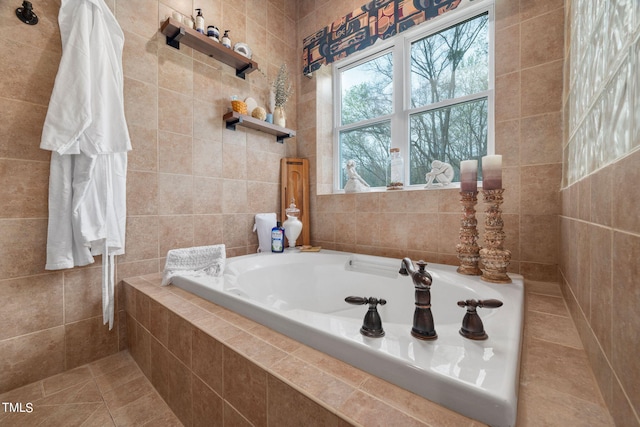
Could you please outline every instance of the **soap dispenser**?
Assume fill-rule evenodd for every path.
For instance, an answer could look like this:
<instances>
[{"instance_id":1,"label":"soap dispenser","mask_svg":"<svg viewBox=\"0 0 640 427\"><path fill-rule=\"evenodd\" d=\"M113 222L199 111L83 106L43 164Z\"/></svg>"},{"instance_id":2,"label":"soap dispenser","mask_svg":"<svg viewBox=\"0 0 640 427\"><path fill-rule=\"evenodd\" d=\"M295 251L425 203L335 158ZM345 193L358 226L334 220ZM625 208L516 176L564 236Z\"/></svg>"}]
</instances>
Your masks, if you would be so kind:
<instances>
[{"instance_id":1,"label":"soap dispenser","mask_svg":"<svg viewBox=\"0 0 640 427\"><path fill-rule=\"evenodd\" d=\"M228 33L229 35L230 30L225 30L221 41L223 46L224 46L230 49L231 47L231 38L230 40Z\"/></svg>"},{"instance_id":2,"label":"soap dispenser","mask_svg":"<svg viewBox=\"0 0 640 427\"><path fill-rule=\"evenodd\" d=\"M194 9L197 11L197 15L195 18L195 30L202 34L205 34L205 29L204 18L199 7L198 9Z\"/></svg>"},{"instance_id":3,"label":"soap dispenser","mask_svg":"<svg viewBox=\"0 0 640 427\"><path fill-rule=\"evenodd\" d=\"M296 241L300 234L302 229L302 223L299 219L300 214L300 210L296 207L294 198L292 198L289 208L285 209L286 216L287 218L283 224L283 226L290 248L294 248L296 245Z\"/></svg>"},{"instance_id":4,"label":"soap dispenser","mask_svg":"<svg viewBox=\"0 0 640 427\"><path fill-rule=\"evenodd\" d=\"M273 227L271 233L271 252L282 253L284 250L284 230L281 226L281 224L278 220L276 227Z\"/></svg>"}]
</instances>

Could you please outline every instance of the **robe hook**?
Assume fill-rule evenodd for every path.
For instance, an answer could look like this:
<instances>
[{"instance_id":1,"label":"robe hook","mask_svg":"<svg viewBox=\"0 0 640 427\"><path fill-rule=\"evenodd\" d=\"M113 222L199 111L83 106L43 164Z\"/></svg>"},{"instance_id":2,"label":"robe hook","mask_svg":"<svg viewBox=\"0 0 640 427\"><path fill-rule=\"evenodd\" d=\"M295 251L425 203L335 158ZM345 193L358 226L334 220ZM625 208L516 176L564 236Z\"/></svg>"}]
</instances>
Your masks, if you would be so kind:
<instances>
[{"instance_id":1,"label":"robe hook","mask_svg":"<svg viewBox=\"0 0 640 427\"><path fill-rule=\"evenodd\" d=\"M33 7L31 2L24 0L22 6L16 9L16 16L23 22L30 25L35 25L38 23L38 19L37 15L33 11Z\"/></svg>"}]
</instances>

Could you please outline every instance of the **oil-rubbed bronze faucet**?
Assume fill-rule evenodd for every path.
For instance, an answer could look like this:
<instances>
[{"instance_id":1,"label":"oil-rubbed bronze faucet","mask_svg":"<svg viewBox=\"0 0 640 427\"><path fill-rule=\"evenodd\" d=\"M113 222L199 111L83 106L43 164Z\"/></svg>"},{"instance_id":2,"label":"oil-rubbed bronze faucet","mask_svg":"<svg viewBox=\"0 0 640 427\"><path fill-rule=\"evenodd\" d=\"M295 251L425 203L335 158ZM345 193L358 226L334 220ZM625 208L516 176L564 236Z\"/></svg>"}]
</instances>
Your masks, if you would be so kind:
<instances>
[{"instance_id":1,"label":"oil-rubbed bronze faucet","mask_svg":"<svg viewBox=\"0 0 640 427\"><path fill-rule=\"evenodd\" d=\"M418 270L414 269L413 262L407 257L402 260L401 268L399 274L412 277L415 289L415 307L413 323L411 334L418 339L427 340L432 340L437 338L437 334L435 330L433 316L431 310L431 302L430 287L432 283L432 278L430 274L425 268L427 263L421 260L417 262Z\"/></svg>"},{"instance_id":2,"label":"oil-rubbed bronze faucet","mask_svg":"<svg viewBox=\"0 0 640 427\"><path fill-rule=\"evenodd\" d=\"M476 340L484 340L489 338L484 329L483 323L476 310L478 307L493 308L497 308L503 305L502 301L495 299L479 300L469 299L462 301L458 301L457 305L461 307L466 307L467 311L463 319L461 329L458 331L461 335L469 339Z\"/></svg>"},{"instance_id":3,"label":"oil-rubbed bronze faucet","mask_svg":"<svg viewBox=\"0 0 640 427\"><path fill-rule=\"evenodd\" d=\"M367 298L363 297L349 296L344 299L348 303L358 305L369 304L369 308L364 318L363 324L360 330L361 334L373 338L383 337L385 333L382 326L382 322L379 314L377 310L377 304L385 305L387 301L385 300L372 297Z\"/></svg>"}]
</instances>

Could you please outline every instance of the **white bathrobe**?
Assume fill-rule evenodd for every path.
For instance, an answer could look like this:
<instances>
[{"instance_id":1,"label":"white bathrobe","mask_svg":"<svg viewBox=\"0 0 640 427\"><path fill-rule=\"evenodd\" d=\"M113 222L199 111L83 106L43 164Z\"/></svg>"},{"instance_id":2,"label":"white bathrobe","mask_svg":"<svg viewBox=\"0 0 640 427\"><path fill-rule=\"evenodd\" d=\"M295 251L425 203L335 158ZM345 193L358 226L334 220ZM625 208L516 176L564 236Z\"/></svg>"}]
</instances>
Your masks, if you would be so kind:
<instances>
[{"instance_id":1,"label":"white bathrobe","mask_svg":"<svg viewBox=\"0 0 640 427\"><path fill-rule=\"evenodd\" d=\"M40 148L52 151L49 190L49 218L46 269L55 270L92 264L94 255L102 255L103 271L102 275L103 319L112 329L114 316L114 255L124 254L126 217L126 186L127 152L132 149L124 113L122 60L123 33L114 16L103 0L62 0L58 19L62 38L62 56L44 125Z\"/></svg>"}]
</instances>

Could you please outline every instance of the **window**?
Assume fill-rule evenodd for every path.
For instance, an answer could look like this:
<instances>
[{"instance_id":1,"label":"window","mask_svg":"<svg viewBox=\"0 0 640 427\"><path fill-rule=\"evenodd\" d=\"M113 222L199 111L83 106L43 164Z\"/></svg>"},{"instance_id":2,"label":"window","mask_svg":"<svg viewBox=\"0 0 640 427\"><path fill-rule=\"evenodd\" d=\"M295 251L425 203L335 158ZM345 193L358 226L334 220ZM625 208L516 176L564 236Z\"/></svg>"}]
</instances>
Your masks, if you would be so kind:
<instances>
[{"instance_id":1,"label":"window","mask_svg":"<svg viewBox=\"0 0 640 427\"><path fill-rule=\"evenodd\" d=\"M459 182L459 164L464 159L478 159L493 151L492 137L493 87L490 11L485 9L480 13L453 13L455 20L438 19L439 24L427 23L405 32L357 57L345 59L334 67L335 130L335 142L339 155L334 166L339 171L335 184L338 189L343 189L347 179L344 166L348 160L355 160L358 173L372 187L386 187L386 167L390 148L398 147L405 163L405 184L424 185L426 173L430 171L432 161L438 160L450 163L455 171L454 182Z\"/></svg>"}]
</instances>

